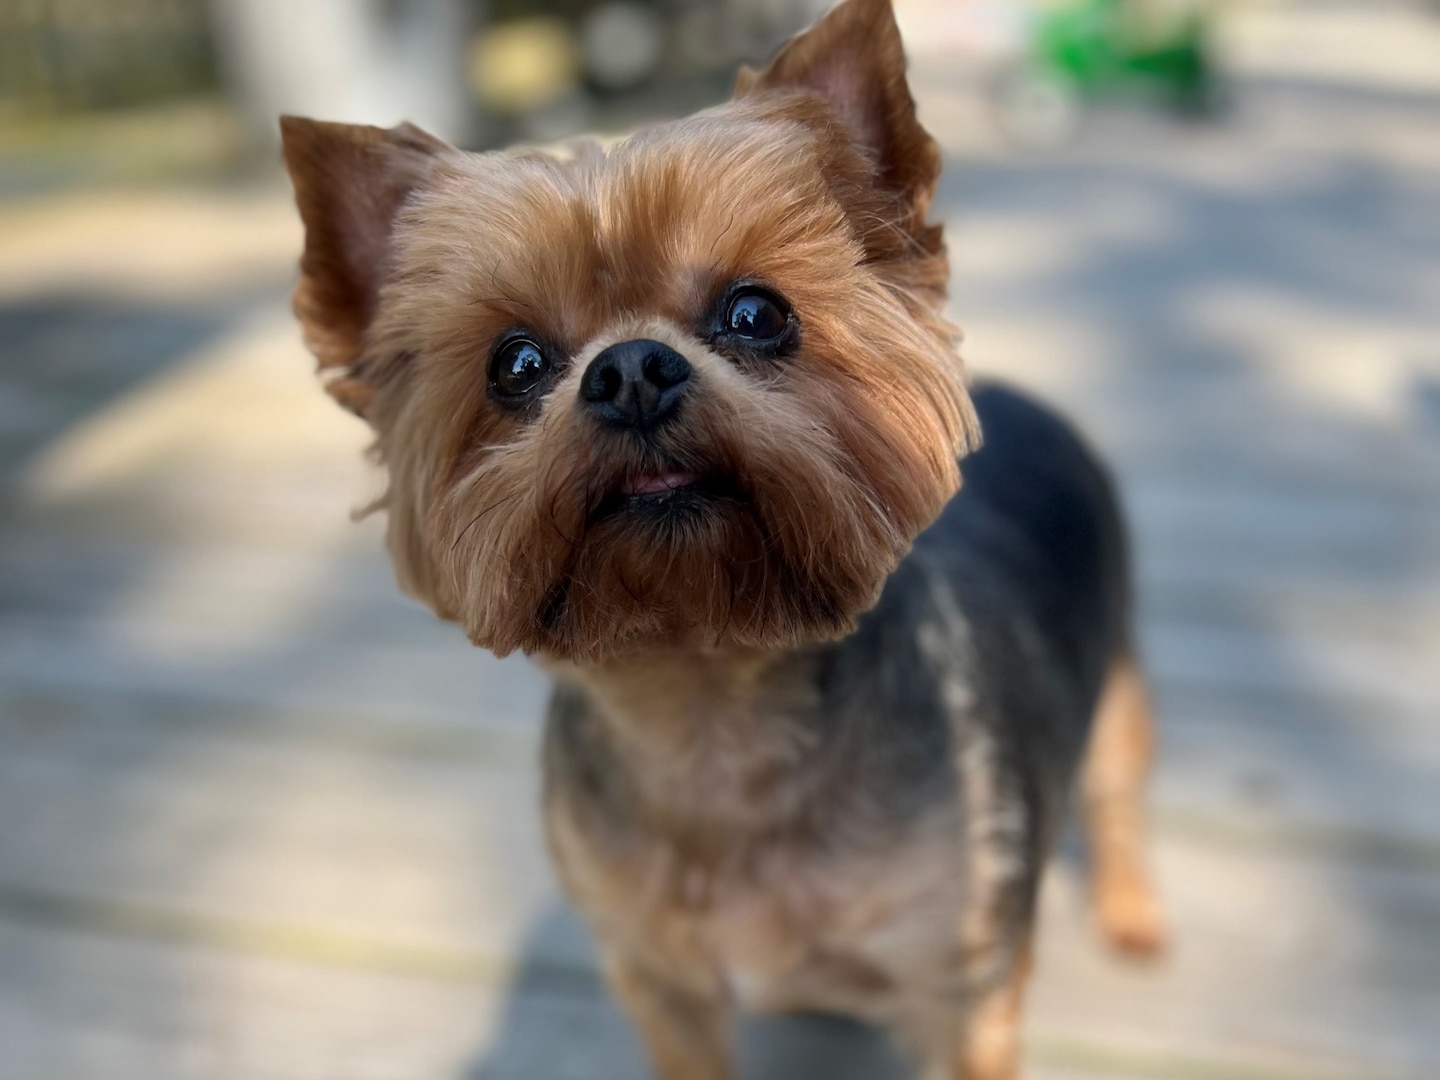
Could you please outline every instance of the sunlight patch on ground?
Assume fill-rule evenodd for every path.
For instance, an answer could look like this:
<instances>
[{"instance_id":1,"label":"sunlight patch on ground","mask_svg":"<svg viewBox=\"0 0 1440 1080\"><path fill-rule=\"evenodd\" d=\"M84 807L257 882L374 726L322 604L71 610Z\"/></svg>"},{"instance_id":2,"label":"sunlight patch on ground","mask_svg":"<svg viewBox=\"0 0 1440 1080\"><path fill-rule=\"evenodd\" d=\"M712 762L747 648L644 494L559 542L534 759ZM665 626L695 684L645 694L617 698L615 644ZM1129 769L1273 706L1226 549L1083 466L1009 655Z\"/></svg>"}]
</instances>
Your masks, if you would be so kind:
<instances>
[{"instance_id":1,"label":"sunlight patch on ground","mask_svg":"<svg viewBox=\"0 0 1440 1080\"><path fill-rule=\"evenodd\" d=\"M316 593L328 586L334 553L355 543L357 531L345 512L379 486L362 459L368 433L362 424L335 407L320 390L289 313L267 308L182 364L141 385L62 434L22 471L17 484L20 510L28 519L43 521L57 513L87 515L115 505L140 522L144 539L163 546L166 557L151 559L110 613L111 644L133 658L181 665L261 644L302 622ZM195 581L204 579L204 563L215 563L212 546L185 545L186 538L231 532L228 522L267 515L263 494L297 484L321 492L333 512L314 515L286 541L287 557L268 563L263 588L250 589L224 620L211 619L201 627L188 614L195 606Z\"/></svg>"},{"instance_id":2,"label":"sunlight patch on ground","mask_svg":"<svg viewBox=\"0 0 1440 1080\"><path fill-rule=\"evenodd\" d=\"M267 309L185 362L118 399L50 445L21 477L24 499L41 507L127 487L148 487L161 480L204 477L213 485L243 479L248 487L281 479L295 467L310 471L319 466L345 474L357 496L366 488L361 454L369 438L363 425L331 403L320 390L293 319L286 312Z\"/></svg>"},{"instance_id":3,"label":"sunlight patch on ground","mask_svg":"<svg viewBox=\"0 0 1440 1080\"><path fill-rule=\"evenodd\" d=\"M1216 340L1249 363L1291 400L1335 413L1394 426L1406 425L1412 409L1410 393L1417 372L1440 376L1440 348L1436 344L1437 327L1405 323L1383 315L1365 318L1352 311L1338 312L1258 288L1227 286L1194 291L1186 306L1184 319L1195 336Z\"/></svg>"},{"instance_id":4,"label":"sunlight patch on ground","mask_svg":"<svg viewBox=\"0 0 1440 1080\"><path fill-rule=\"evenodd\" d=\"M1279 3L1269 2L1227 5L1233 16L1221 20L1226 61L1241 72L1321 80L1333 83L1406 91L1440 91L1440 26L1429 9L1419 4L1382 3L1341 5Z\"/></svg>"},{"instance_id":5,"label":"sunlight patch on ground","mask_svg":"<svg viewBox=\"0 0 1440 1080\"><path fill-rule=\"evenodd\" d=\"M10 300L69 292L102 291L108 299L174 302L206 295L226 295L249 281L283 281L293 273L301 246L301 230L289 194L278 186L258 192L219 195L205 191L160 189L134 192L82 193L15 201L0 205L0 295Z\"/></svg>"}]
</instances>

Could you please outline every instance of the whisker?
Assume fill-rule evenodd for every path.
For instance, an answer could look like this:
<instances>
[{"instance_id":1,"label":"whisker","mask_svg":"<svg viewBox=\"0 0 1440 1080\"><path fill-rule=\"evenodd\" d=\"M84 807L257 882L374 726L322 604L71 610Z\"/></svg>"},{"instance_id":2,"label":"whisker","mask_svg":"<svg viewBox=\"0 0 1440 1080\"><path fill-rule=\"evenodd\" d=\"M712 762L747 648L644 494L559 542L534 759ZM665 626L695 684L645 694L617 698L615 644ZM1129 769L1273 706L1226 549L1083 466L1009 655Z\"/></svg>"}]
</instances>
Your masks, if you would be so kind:
<instances>
[{"instance_id":1,"label":"whisker","mask_svg":"<svg viewBox=\"0 0 1440 1080\"><path fill-rule=\"evenodd\" d=\"M726 227L712 244L709 254L713 256L716 248L728 233L735 223L736 212L732 211Z\"/></svg>"},{"instance_id":2,"label":"whisker","mask_svg":"<svg viewBox=\"0 0 1440 1080\"><path fill-rule=\"evenodd\" d=\"M489 505L467 523L457 536L449 552L453 554L470 529L475 526L478 522L493 510L519 496L521 492L513 492Z\"/></svg>"}]
</instances>

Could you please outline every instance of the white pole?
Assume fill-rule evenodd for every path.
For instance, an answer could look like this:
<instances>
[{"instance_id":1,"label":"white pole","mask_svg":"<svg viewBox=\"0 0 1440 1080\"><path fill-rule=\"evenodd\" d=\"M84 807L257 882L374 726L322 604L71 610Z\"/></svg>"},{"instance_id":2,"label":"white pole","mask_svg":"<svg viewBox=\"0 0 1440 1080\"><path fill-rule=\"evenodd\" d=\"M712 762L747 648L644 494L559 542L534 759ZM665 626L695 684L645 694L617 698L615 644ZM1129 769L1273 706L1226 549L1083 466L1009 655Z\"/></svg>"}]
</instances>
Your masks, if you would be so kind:
<instances>
[{"instance_id":1,"label":"white pole","mask_svg":"<svg viewBox=\"0 0 1440 1080\"><path fill-rule=\"evenodd\" d=\"M461 0L211 0L222 57L251 117L260 128L273 134L277 115L288 112L322 119L389 126L407 119L452 141L473 142L477 137L475 112L465 78L465 55L478 5Z\"/></svg>"}]
</instances>

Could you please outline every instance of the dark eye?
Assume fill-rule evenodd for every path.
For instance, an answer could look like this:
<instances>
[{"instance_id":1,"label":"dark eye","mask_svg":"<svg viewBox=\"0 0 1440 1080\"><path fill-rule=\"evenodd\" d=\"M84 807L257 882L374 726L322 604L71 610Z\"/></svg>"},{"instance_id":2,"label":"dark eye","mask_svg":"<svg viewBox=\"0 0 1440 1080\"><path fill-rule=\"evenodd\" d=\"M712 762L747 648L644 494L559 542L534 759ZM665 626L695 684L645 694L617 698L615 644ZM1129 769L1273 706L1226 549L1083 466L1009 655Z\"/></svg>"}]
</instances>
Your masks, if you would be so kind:
<instances>
[{"instance_id":1,"label":"dark eye","mask_svg":"<svg viewBox=\"0 0 1440 1080\"><path fill-rule=\"evenodd\" d=\"M492 369L492 383L499 394L506 396L520 396L532 390L543 379L551 364L538 344L528 338L515 338L504 343L496 353Z\"/></svg>"},{"instance_id":2,"label":"dark eye","mask_svg":"<svg viewBox=\"0 0 1440 1080\"><path fill-rule=\"evenodd\" d=\"M778 300L761 290L747 289L736 294L730 301L725 318L726 331L731 335L760 344L774 343L784 335L788 327L788 317Z\"/></svg>"}]
</instances>

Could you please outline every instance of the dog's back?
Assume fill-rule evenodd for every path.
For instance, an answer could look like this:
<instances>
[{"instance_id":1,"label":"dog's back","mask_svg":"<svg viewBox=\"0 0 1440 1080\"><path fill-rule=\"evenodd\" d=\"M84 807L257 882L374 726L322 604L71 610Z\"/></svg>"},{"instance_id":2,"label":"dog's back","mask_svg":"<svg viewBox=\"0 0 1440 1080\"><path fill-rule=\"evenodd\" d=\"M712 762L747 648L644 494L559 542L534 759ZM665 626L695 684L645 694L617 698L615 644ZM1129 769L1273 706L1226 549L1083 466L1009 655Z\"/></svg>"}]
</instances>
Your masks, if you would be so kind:
<instances>
[{"instance_id":1,"label":"dog's back","mask_svg":"<svg viewBox=\"0 0 1440 1080\"><path fill-rule=\"evenodd\" d=\"M894 792L923 803L928 779L947 772L942 763L978 743L1000 780L999 802L1015 802L1013 818L1022 824L1012 839L1036 865L1056 829L1108 671L1128 648L1130 591L1124 530L1114 489L1104 468L1067 423L1031 398L994 384L978 386L972 394L984 435L984 448L963 460L964 485L890 578L879 605L862 619L858 633L828 650L824 687L831 709L884 726L886 753L897 758Z\"/></svg>"},{"instance_id":2,"label":"dog's back","mask_svg":"<svg viewBox=\"0 0 1440 1080\"><path fill-rule=\"evenodd\" d=\"M992 384L978 387L973 397L981 422L985 445L963 463L964 485L933 527L918 537L915 554L938 565L956 587L980 649L990 651L997 665L985 669L995 684L1018 685L1032 696L1059 695L1045 702L1054 715L1055 737L1078 744L1082 740L1110 662L1127 645L1130 589L1126 536L1115 490L1104 466L1067 422L1034 400L1010 389ZM986 638L1009 635L1022 654L1009 658L994 654L1002 642L987 647Z\"/></svg>"}]
</instances>

